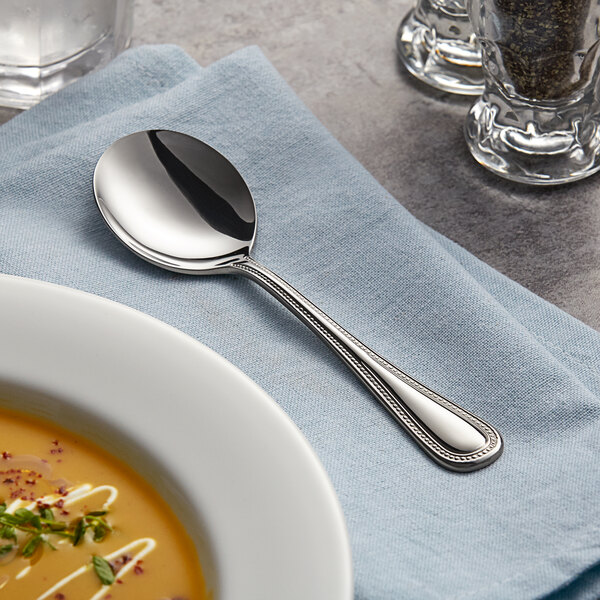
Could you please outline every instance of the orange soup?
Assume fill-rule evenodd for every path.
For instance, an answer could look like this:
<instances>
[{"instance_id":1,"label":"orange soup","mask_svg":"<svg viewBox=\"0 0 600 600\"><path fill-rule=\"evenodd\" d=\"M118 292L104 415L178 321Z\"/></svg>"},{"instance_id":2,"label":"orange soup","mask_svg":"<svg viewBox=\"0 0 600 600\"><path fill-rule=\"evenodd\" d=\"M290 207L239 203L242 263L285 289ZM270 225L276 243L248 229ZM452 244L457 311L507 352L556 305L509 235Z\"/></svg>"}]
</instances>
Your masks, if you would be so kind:
<instances>
[{"instance_id":1,"label":"orange soup","mask_svg":"<svg viewBox=\"0 0 600 600\"><path fill-rule=\"evenodd\" d=\"M0 413L0 598L34 600L208 600L195 548L185 529L164 500L133 470L90 442L42 420L5 411Z\"/></svg>"}]
</instances>

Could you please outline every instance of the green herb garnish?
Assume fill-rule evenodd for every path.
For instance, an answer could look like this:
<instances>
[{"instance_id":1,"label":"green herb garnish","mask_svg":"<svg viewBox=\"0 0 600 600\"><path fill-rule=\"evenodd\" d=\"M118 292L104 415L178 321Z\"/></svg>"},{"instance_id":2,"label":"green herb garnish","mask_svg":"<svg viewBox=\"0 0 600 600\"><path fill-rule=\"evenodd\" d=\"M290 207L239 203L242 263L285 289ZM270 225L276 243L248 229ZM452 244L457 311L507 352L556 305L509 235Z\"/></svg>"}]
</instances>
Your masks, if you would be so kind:
<instances>
[{"instance_id":1,"label":"green herb garnish","mask_svg":"<svg viewBox=\"0 0 600 600\"><path fill-rule=\"evenodd\" d=\"M106 536L109 530L105 525L101 524L97 524L93 529L93 541L96 542L101 542Z\"/></svg>"},{"instance_id":2,"label":"green herb garnish","mask_svg":"<svg viewBox=\"0 0 600 600\"><path fill-rule=\"evenodd\" d=\"M83 539L86 529L85 523L83 519L78 519L73 535L72 542L74 546L77 546Z\"/></svg>"},{"instance_id":3,"label":"green herb garnish","mask_svg":"<svg viewBox=\"0 0 600 600\"><path fill-rule=\"evenodd\" d=\"M8 540L13 540L16 542L17 540L14 527L7 525L5 525L0 528L0 538Z\"/></svg>"},{"instance_id":4,"label":"green herb garnish","mask_svg":"<svg viewBox=\"0 0 600 600\"><path fill-rule=\"evenodd\" d=\"M53 513L51 509L47 507L43 507L39 509L39 511L41 518L49 521L53 521L54 519Z\"/></svg>"},{"instance_id":5,"label":"green herb garnish","mask_svg":"<svg viewBox=\"0 0 600 600\"><path fill-rule=\"evenodd\" d=\"M12 514L6 512L6 503L0 503L0 538L6 540L13 540L15 544L0 545L0 557L8 553L17 542L17 531L26 534L25 540L20 552L25 558L30 558L41 545L45 544L54 550L56 549L49 540L48 536L56 536L69 539L74 546L78 545L83 539L87 530L91 529L93 533L92 538L94 542L101 542L112 529L103 517L107 514L107 511L93 511L70 523L55 519L52 510L46 506L38 507L39 515L27 509L18 509Z\"/></svg>"},{"instance_id":6,"label":"green herb garnish","mask_svg":"<svg viewBox=\"0 0 600 600\"><path fill-rule=\"evenodd\" d=\"M103 540L108 532L113 530L103 517L107 511L93 511L88 513L83 517L77 521L73 535L73 545L78 545L83 538L87 529L91 529L93 532L93 539L95 542L99 542Z\"/></svg>"},{"instance_id":7,"label":"green herb garnish","mask_svg":"<svg viewBox=\"0 0 600 600\"><path fill-rule=\"evenodd\" d=\"M22 509L17 509L14 513L14 517L18 519L23 522L27 522L31 520L35 517L34 513L26 509L20 508Z\"/></svg>"},{"instance_id":8,"label":"green herb garnish","mask_svg":"<svg viewBox=\"0 0 600 600\"><path fill-rule=\"evenodd\" d=\"M41 534L31 536L23 548L21 553L24 557L29 558L33 555L43 540Z\"/></svg>"},{"instance_id":9,"label":"green herb garnish","mask_svg":"<svg viewBox=\"0 0 600 600\"><path fill-rule=\"evenodd\" d=\"M112 585L115 581L115 574L111 565L107 560L100 556L94 555L92 559L93 568L103 585Z\"/></svg>"}]
</instances>

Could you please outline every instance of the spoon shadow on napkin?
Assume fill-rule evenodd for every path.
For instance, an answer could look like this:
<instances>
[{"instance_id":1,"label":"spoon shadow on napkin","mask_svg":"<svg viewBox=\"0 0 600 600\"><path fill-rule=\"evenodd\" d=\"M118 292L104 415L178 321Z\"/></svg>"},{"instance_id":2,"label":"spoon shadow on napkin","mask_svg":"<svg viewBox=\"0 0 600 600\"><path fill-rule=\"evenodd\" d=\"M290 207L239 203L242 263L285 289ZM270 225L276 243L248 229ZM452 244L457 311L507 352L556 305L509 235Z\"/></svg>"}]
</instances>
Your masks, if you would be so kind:
<instances>
[{"instance_id":1,"label":"spoon shadow on napkin","mask_svg":"<svg viewBox=\"0 0 600 600\"><path fill-rule=\"evenodd\" d=\"M600 561L599 503L600 335L498 273L447 239L417 221L344 150L302 104L257 48L244 49L203 70L176 46L149 46L127 51L105 69L83 79L0 127L0 267L4 273L45 280L109 297L167 322L218 351L256 381L286 410L312 444L332 479L345 513L353 551L357 600L515 598L589 598L600 595L600 577L592 567ZM165 273L139 260L116 242L95 208L91 184L95 164L105 149L118 138L141 129L173 129L202 139L228 157L248 182L260 215L255 256L280 272L344 327L419 380L497 426L507 442L504 455L492 467L466 476L447 472L433 464L318 339L261 290L238 278L196 278Z\"/></svg>"}]
</instances>

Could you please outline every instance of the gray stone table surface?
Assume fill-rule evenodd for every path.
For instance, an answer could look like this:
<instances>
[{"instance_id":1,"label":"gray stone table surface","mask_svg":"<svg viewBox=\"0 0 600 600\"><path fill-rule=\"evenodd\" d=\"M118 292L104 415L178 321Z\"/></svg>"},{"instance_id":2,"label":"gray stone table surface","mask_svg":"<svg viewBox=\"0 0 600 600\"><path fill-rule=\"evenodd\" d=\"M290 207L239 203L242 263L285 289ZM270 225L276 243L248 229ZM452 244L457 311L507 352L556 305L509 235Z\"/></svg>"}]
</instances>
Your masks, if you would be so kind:
<instances>
[{"instance_id":1,"label":"gray stone table surface","mask_svg":"<svg viewBox=\"0 0 600 600\"><path fill-rule=\"evenodd\" d=\"M398 24L411 3L405 0L136 0L133 45L148 43L177 43L204 66L242 47L256 43L311 110L333 134L412 214L511 278L600 331L600 174L578 183L552 188L533 188L501 180L474 163L463 140L462 124L472 100L438 92L416 81L399 65L395 52L395 35ZM0 123L15 113L0 109Z\"/></svg>"}]
</instances>

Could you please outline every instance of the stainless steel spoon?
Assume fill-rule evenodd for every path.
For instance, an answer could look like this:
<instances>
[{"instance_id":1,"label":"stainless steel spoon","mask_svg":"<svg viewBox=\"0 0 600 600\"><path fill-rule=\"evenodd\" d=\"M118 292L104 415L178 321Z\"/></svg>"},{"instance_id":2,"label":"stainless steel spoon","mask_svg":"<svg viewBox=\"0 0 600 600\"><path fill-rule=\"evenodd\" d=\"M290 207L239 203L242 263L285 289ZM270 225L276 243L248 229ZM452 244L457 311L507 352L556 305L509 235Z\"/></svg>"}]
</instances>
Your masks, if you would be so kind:
<instances>
[{"instance_id":1,"label":"stainless steel spoon","mask_svg":"<svg viewBox=\"0 0 600 600\"><path fill-rule=\"evenodd\" d=\"M99 209L110 228L123 243L141 257L153 264L173 271L190 274L242 274L257 282L294 313L329 345L422 448L441 465L454 471L471 471L488 465L500 456L504 445L499 433L489 424L421 384L385 360L355 338L283 280L250 257L256 231L256 213L253 198L241 175L227 159L210 146L192 137L172 131L154 130L135 133L116 141L100 158L94 173L94 192Z\"/></svg>"}]
</instances>

